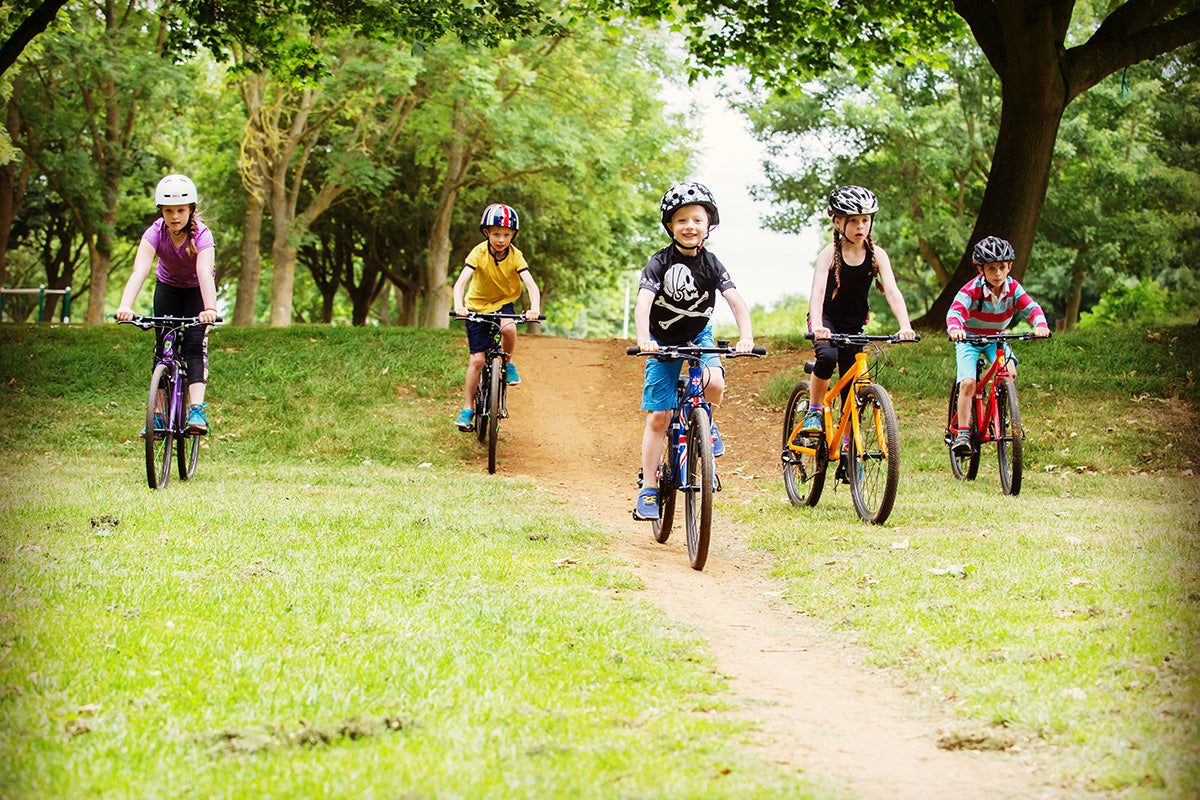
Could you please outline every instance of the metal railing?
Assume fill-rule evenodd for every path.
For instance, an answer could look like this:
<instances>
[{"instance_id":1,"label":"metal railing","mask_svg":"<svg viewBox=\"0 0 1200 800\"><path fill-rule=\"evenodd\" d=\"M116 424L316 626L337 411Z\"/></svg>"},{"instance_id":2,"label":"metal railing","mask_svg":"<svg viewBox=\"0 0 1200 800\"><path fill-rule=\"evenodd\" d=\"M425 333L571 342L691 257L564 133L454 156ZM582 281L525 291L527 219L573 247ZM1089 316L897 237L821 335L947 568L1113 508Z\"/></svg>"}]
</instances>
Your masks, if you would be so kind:
<instances>
[{"instance_id":1,"label":"metal railing","mask_svg":"<svg viewBox=\"0 0 1200 800\"><path fill-rule=\"evenodd\" d=\"M38 295L37 323L42 323L45 309L45 299L47 294L60 294L64 296L61 320L62 324L69 324L70 316L71 286L60 289L46 288L44 284L37 288L8 288L0 287L0 322L4 317L4 299L6 295Z\"/></svg>"}]
</instances>

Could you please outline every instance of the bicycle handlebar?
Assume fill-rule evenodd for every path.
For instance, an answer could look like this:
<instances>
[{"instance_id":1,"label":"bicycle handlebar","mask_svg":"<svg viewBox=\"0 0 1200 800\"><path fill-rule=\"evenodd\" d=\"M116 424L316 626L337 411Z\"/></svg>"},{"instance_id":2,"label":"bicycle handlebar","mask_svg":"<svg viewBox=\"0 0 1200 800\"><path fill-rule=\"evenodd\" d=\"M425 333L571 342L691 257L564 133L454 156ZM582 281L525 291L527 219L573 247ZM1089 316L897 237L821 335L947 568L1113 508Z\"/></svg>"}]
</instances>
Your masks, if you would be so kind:
<instances>
[{"instance_id":1,"label":"bicycle handlebar","mask_svg":"<svg viewBox=\"0 0 1200 800\"><path fill-rule=\"evenodd\" d=\"M662 360L675 360L709 354L718 354L731 357L751 356L758 357L765 356L767 352L765 346L756 346L749 352L739 352L733 347L704 347L687 345L677 346L668 346L664 345L657 351L643 351L637 346L627 346L627 355L656 357Z\"/></svg>"},{"instance_id":2,"label":"bicycle handlebar","mask_svg":"<svg viewBox=\"0 0 1200 800\"><path fill-rule=\"evenodd\" d=\"M117 320L117 324L132 324L144 330L148 330L159 325L176 325L181 328L220 323L224 321L222 317L217 317L213 323L201 323L197 317L155 316L135 315L129 320Z\"/></svg>"},{"instance_id":3,"label":"bicycle handlebar","mask_svg":"<svg viewBox=\"0 0 1200 800\"><path fill-rule=\"evenodd\" d=\"M1039 336L1033 332L1016 333L980 334L969 334L960 341L972 344L988 344L1008 340L1018 340L1049 339L1053 335L1048 333L1046 336Z\"/></svg>"},{"instance_id":4,"label":"bicycle handlebar","mask_svg":"<svg viewBox=\"0 0 1200 800\"><path fill-rule=\"evenodd\" d=\"M469 311L467 315L462 317L458 316L453 310L449 310L448 315L451 320L459 319L473 321L489 321L493 322L503 320L512 320L519 323L535 321L526 318L524 314L510 314L498 312L481 312ZM544 321L546 318L546 314L539 314L536 321Z\"/></svg>"},{"instance_id":5,"label":"bicycle handlebar","mask_svg":"<svg viewBox=\"0 0 1200 800\"><path fill-rule=\"evenodd\" d=\"M897 334L878 335L864 334L851 334L831 333L828 338L820 341L828 341L836 345L859 345L877 341L895 343L920 341L921 335L916 333L914 339L903 339ZM805 340L815 340L815 334L810 331L805 333Z\"/></svg>"}]
</instances>

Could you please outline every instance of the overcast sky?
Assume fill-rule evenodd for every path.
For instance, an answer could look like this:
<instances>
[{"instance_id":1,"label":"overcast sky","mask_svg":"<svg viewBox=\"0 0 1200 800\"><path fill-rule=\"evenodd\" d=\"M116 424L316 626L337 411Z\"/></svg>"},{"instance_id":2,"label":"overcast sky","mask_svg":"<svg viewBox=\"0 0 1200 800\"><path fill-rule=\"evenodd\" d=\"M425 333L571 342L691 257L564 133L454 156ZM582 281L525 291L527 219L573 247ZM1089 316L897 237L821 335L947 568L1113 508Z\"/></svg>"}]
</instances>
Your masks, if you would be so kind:
<instances>
[{"instance_id":1,"label":"overcast sky","mask_svg":"<svg viewBox=\"0 0 1200 800\"><path fill-rule=\"evenodd\" d=\"M693 87L668 89L666 95L672 106L684 106L688 99L694 99L704 111L702 151L695 162L692 174L679 178L704 183L713 194L720 211L720 224L710 237L709 246L727 268L740 292L750 306L761 305L768 307L784 295L809 293L813 262L822 245L820 230L810 230L801 235L782 234L760 228L760 218L771 211L771 205L752 201L748 187L765 183L761 167L763 147L749 134L743 116L732 110L702 82ZM726 302L719 299L714 316L715 322L733 322Z\"/></svg>"}]
</instances>

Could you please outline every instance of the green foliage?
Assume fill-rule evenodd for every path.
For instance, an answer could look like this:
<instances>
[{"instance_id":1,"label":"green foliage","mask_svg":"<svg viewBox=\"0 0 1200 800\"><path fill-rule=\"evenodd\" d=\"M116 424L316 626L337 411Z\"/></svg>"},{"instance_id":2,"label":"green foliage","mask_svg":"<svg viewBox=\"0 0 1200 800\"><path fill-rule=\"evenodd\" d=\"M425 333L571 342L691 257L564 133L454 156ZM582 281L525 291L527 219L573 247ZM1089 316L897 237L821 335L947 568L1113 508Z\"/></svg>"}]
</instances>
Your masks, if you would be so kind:
<instances>
[{"instance_id":1,"label":"green foliage","mask_svg":"<svg viewBox=\"0 0 1200 800\"><path fill-rule=\"evenodd\" d=\"M1160 324L1168 320L1169 294L1154 281L1141 280L1136 282L1118 284L1107 291L1090 311L1082 314L1078 326L1081 330L1097 330L1113 325L1131 325L1140 326Z\"/></svg>"}]
</instances>

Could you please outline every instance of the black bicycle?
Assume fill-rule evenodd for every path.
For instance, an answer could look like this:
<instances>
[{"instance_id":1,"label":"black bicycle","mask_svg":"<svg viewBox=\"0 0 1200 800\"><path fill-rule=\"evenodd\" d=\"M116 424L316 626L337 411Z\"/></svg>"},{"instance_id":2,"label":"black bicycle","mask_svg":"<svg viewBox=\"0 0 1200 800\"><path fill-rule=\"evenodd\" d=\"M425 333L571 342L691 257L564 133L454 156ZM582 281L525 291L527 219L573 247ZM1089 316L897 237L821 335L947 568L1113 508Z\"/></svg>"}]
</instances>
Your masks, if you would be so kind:
<instances>
[{"instance_id":1,"label":"black bicycle","mask_svg":"<svg viewBox=\"0 0 1200 800\"><path fill-rule=\"evenodd\" d=\"M194 476L199 459L201 434L189 432L186 425L187 406L186 365L182 353L183 331L187 328L212 324L200 322L199 317L147 316L136 315L131 319L117 323L134 325L144 330L164 328L162 352L157 358L151 377L146 408L144 433L147 482L151 489L164 489L170 477L173 449L181 481ZM156 425L156 416L162 420Z\"/></svg>"},{"instance_id":2,"label":"black bicycle","mask_svg":"<svg viewBox=\"0 0 1200 800\"><path fill-rule=\"evenodd\" d=\"M496 472L499 420L508 416L506 404L508 355L501 346L501 323L505 320L512 320L518 325L531 321L521 314L470 312L464 317L460 317L452 311L448 315L453 319L485 323L492 327L492 343L485 352L485 360L475 394L473 426L479 442L488 444L488 470L491 474ZM537 317L539 321L547 319L544 314Z\"/></svg>"}]
</instances>

